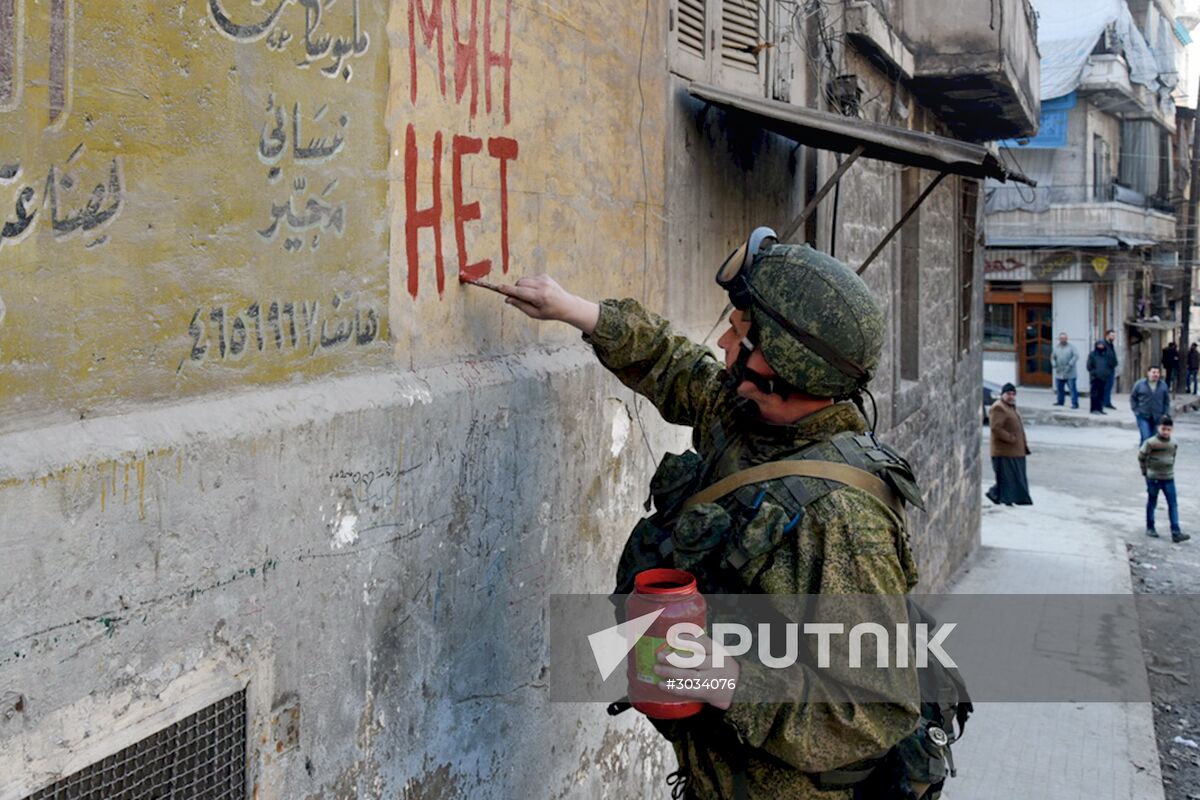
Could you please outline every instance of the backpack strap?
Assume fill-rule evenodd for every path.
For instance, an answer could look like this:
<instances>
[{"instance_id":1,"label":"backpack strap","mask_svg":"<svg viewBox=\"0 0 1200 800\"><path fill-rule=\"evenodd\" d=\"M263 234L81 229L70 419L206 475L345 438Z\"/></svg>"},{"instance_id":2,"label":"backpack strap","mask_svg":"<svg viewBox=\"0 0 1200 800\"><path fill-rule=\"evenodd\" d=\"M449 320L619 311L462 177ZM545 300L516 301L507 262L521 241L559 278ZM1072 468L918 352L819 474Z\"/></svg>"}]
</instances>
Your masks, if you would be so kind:
<instances>
[{"instance_id":1,"label":"backpack strap","mask_svg":"<svg viewBox=\"0 0 1200 800\"><path fill-rule=\"evenodd\" d=\"M738 471L720 480L688 498L682 505L681 510L697 504L710 503L746 485L792 476L824 479L854 487L869 493L903 519L904 511L902 500L890 485L872 473L847 464L826 461L806 460L784 460L766 463Z\"/></svg>"}]
</instances>

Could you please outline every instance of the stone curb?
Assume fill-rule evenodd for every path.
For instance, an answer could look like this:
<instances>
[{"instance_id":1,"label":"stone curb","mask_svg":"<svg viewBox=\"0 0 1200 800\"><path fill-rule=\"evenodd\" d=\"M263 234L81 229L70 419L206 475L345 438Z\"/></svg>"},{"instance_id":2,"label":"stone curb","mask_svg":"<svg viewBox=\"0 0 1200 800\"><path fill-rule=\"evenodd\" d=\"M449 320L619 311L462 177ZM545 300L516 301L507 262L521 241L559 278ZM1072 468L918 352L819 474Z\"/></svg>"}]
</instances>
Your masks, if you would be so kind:
<instances>
[{"instance_id":1,"label":"stone curb","mask_svg":"<svg viewBox=\"0 0 1200 800\"><path fill-rule=\"evenodd\" d=\"M1054 409L1019 407L1022 417L1027 423L1071 427L1090 427L1095 426L1112 427L1130 430L1137 430L1137 425L1128 409L1108 412L1106 416L1094 415L1083 409L1071 412ZM1186 401L1174 403L1172 407L1172 414L1177 415L1191 412L1200 409L1200 397Z\"/></svg>"}]
</instances>

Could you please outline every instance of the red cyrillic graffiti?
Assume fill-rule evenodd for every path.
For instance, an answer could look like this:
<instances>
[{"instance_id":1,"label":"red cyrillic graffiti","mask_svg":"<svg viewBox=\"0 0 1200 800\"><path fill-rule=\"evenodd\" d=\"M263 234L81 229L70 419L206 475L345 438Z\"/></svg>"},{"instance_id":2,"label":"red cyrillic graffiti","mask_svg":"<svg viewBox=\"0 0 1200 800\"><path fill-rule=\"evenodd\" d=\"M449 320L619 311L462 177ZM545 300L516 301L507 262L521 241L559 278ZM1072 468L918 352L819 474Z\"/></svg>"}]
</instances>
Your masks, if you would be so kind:
<instances>
[{"instance_id":1,"label":"red cyrillic graffiti","mask_svg":"<svg viewBox=\"0 0 1200 800\"><path fill-rule=\"evenodd\" d=\"M435 132L432 141L432 204L425 208L417 208L418 147L413 123L406 128L404 157L405 219L408 293L415 299L418 295L420 265L418 235L422 228L433 228L436 285L439 296L445 292L445 273L442 242L441 158L444 134L450 136L453 219L459 276L467 281L483 278L492 271L492 257L471 262L467 250L466 224L483 220L486 206L477 199L466 202L463 187L464 159L483 153L483 137ZM512 75L511 0L503 0L503 15L493 20L493 0L485 0L482 18L479 13L479 0L470 0L469 18L459 19L459 4L469 0L448 0L453 56L454 104L463 105L465 96L470 120L478 117L479 74L482 69L484 80L485 114L492 115L494 107L502 110L502 126L511 123L511 81ZM415 106L418 96L417 49L422 46L435 55L440 96L448 101L446 84L444 0L409 0L410 76L410 99ZM493 135L487 139L487 155L498 163L499 191L500 264L504 273L509 271L509 163L518 158L519 146L515 138ZM497 68L500 72L499 102L494 100L493 78ZM493 44L493 33L504 42L499 48ZM482 47L479 33L482 25Z\"/></svg>"},{"instance_id":2,"label":"red cyrillic graffiti","mask_svg":"<svg viewBox=\"0 0 1200 800\"><path fill-rule=\"evenodd\" d=\"M444 268L442 248L441 225L442 208L440 175L442 142L442 135L440 131L435 134L433 142L432 186L432 205L425 209L417 210L417 158L418 154L414 127L411 123L407 127L405 145L405 164L406 242L408 269L408 291L415 300L418 292L419 260L417 242L417 234L422 227L429 227L433 229L435 245L435 262L437 290L440 296L444 291Z\"/></svg>"}]
</instances>

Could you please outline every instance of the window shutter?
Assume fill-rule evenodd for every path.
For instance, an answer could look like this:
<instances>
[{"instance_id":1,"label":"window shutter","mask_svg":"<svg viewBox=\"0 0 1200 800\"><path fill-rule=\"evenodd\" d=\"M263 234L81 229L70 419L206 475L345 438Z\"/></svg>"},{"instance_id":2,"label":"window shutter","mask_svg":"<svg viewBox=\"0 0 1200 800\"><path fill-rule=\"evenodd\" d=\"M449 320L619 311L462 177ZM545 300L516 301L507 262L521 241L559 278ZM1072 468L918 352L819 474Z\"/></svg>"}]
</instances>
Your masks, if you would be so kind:
<instances>
[{"instance_id":1,"label":"window shutter","mask_svg":"<svg viewBox=\"0 0 1200 800\"><path fill-rule=\"evenodd\" d=\"M701 59L705 58L706 0L679 0L677 8L676 33L676 39L681 50Z\"/></svg>"},{"instance_id":2,"label":"window shutter","mask_svg":"<svg viewBox=\"0 0 1200 800\"><path fill-rule=\"evenodd\" d=\"M708 50L710 25L709 18L709 6L720 0L675 0L671 3L669 26L672 39L671 68L673 72L692 80L711 82L712 77L707 56Z\"/></svg>"},{"instance_id":3,"label":"window shutter","mask_svg":"<svg viewBox=\"0 0 1200 800\"><path fill-rule=\"evenodd\" d=\"M719 83L729 88L761 94L765 91L765 66L767 50L756 50L764 42L765 30L765 15L761 9L758 0L721 0L720 27L717 35L720 53L719 66Z\"/></svg>"}]
</instances>

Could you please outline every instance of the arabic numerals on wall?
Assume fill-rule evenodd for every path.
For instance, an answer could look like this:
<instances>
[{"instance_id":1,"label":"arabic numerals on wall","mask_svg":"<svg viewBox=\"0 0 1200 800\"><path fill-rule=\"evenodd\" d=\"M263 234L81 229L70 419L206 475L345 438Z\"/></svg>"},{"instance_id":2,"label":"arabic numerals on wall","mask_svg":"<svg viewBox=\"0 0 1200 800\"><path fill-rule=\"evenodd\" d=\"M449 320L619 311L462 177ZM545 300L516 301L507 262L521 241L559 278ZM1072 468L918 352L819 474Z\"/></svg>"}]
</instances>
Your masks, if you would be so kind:
<instances>
[{"instance_id":1,"label":"arabic numerals on wall","mask_svg":"<svg viewBox=\"0 0 1200 800\"><path fill-rule=\"evenodd\" d=\"M180 370L186 362L200 363L207 360L237 361L248 353L300 353L311 356L322 350L329 350L347 346L367 346L379 336L379 317L373 308L350 304L350 293L336 293L326 311L319 300L256 302L242 309L226 305L196 308L188 326L191 352L181 361Z\"/></svg>"}]
</instances>

